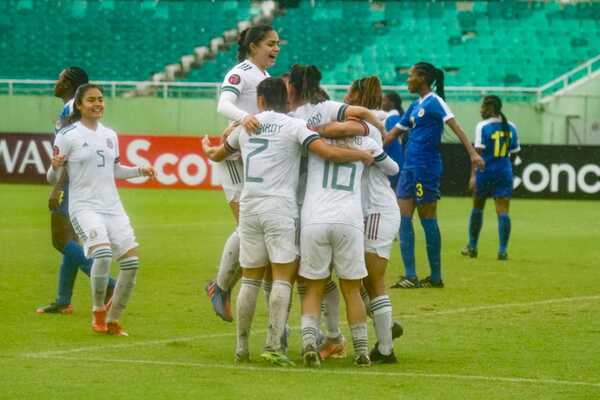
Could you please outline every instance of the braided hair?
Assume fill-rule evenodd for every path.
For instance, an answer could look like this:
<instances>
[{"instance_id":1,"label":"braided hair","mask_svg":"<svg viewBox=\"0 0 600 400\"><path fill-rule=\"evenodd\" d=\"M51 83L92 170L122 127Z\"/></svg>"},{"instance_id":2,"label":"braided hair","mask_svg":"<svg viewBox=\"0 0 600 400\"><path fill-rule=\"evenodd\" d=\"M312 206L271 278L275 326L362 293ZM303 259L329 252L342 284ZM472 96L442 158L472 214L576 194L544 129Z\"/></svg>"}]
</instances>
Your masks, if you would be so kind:
<instances>
[{"instance_id":1,"label":"braided hair","mask_svg":"<svg viewBox=\"0 0 600 400\"><path fill-rule=\"evenodd\" d=\"M89 82L88 74L81 68L76 66L72 66L64 69L64 76L70 83L74 91L76 91L78 87Z\"/></svg>"},{"instance_id":2,"label":"braided hair","mask_svg":"<svg viewBox=\"0 0 600 400\"><path fill-rule=\"evenodd\" d=\"M502 101L498 96L494 95L489 95L484 97L482 104L483 107L490 107L493 111L494 115L500 116L502 125L502 130L504 133L504 139L508 142L510 139L510 128L507 119L505 115L502 111Z\"/></svg>"},{"instance_id":3,"label":"braided hair","mask_svg":"<svg viewBox=\"0 0 600 400\"><path fill-rule=\"evenodd\" d=\"M313 65L306 65L296 64L291 67L289 75L289 83L294 89L298 101L309 102L312 104L316 104L322 101L323 95L320 87L321 73L317 67Z\"/></svg>"},{"instance_id":4,"label":"braided hair","mask_svg":"<svg viewBox=\"0 0 600 400\"><path fill-rule=\"evenodd\" d=\"M435 85L435 91L438 96L445 100L444 79L444 73L442 69L438 69L433 65L429 63L425 62L420 62L416 64L415 63L414 68L417 73L425 78L426 83L430 86Z\"/></svg>"},{"instance_id":5,"label":"braided hair","mask_svg":"<svg viewBox=\"0 0 600 400\"><path fill-rule=\"evenodd\" d=\"M268 33L274 30L272 26L268 25L257 25L246 29L239 34L238 41L238 50L237 57L239 62L241 62L248 58L250 54L250 45L253 44L258 45L265 37Z\"/></svg>"}]
</instances>

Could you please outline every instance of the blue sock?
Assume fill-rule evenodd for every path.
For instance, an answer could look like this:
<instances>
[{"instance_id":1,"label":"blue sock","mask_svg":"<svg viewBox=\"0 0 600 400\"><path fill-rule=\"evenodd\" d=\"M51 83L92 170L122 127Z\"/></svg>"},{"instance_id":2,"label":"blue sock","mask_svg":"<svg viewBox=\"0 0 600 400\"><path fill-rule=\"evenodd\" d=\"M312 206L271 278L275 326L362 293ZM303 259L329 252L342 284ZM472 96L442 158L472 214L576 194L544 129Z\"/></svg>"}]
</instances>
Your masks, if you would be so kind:
<instances>
[{"instance_id":1,"label":"blue sock","mask_svg":"<svg viewBox=\"0 0 600 400\"><path fill-rule=\"evenodd\" d=\"M499 244L499 253L506 253L511 230L511 221L509 216L507 213L498 214L498 222Z\"/></svg>"},{"instance_id":2,"label":"blue sock","mask_svg":"<svg viewBox=\"0 0 600 400\"><path fill-rule=\"evenodd\" d=\"M411 217L402 216L399 233L401 254L405 269L405 276L408 278L416 278L415 253L414 247L415 237L413 225Z\"/></svg>"},{"instance_id":3,"label":"blue sock","mask_svg":"<svg viewBox=\"0 0 600 400\"><path fill-rule=\"evenodd\" d=\"M58 293L56 301L60 305L70 304L75 280L78 268L78 264L75 249L77 247L82 248L74 241L69 241L65 246L63 250L63 256L59 272Z\"/></svg>"},{"instance_id":4,"label":"blue sock","mask_svg":"<svg viewBox=\"0 0 600 400\"><path fill-rule=\"evenodd\" d=\"M421 223L424 229L425 235L427 252L431 273L431 281L437 282L441 280L441 236L437 221L437 219L421 219Z\"/></svg>"},{"instance_id":5,"label":"blue sock","mask_svg":"<svg viewBox=\"0 0 600 400\"><path fill-rule=\"evenodd\" d=\"M471 212L469 223L469 248L476 250L477 248L478 241L483 222L483 210L481 209L473 208Z\"/></svg>"}]
</instances>

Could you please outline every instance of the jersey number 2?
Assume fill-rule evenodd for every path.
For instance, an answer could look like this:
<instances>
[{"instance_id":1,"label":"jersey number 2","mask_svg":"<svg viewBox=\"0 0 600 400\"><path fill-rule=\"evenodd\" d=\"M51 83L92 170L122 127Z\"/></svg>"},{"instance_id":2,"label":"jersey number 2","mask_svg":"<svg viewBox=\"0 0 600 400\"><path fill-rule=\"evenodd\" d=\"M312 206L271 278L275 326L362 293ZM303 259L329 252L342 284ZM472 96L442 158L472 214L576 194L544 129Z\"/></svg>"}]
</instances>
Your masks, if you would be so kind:
<instances>
[{"instance_id":1,"label":"jersey number 2","mask_svg":"<svg viewBox=\"0 0 600 400\"><path fill-rule=\"evenodd\" d=\"M256 149L247 154L246 158L245 167L245 174L247 182L263 182L263 177L256 177L250 176L250 160L251 158L267 149L269 143L268 139L260 138L250 138L249 141L251 143L255 143L259 145Z\"/></svg>"}]
</instances>

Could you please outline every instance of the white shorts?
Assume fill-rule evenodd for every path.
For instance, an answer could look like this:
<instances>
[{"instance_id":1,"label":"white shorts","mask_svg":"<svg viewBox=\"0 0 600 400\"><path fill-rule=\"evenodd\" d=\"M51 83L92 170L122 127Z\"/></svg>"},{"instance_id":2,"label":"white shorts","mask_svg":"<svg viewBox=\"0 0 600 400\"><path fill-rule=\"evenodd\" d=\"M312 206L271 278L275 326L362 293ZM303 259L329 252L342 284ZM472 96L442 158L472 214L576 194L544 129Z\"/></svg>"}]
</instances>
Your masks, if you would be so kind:
<instances>
[{"instance_id":1,"label":"white shorts","mask_svg":"<svg viewBox=\"0 0 600 400\"><path fill-rule=\"evenodd\" d=\"M268 214L258 214L246 216L241 214L238 231L240 239L240 264L242 268L253 268L265 266L269 264L269 262L281 264L292 262L297 259L299 252L296 239L298 227L297 218L270 213Z\"/></svg>"},{"instance_id":2,"label":"white shorts","mask_svg":"<svg viewBox=\"0 0 600 400\"><path fill-rule=\"evenodd\" d=\"M89 249L94 246L105 243L110 243L113 253L113 258L118 259L128 251L138 246L129 218L126 214L103 214L93 211L84 210L70 215L72 225L83 244L85 256L89 258Z\"/></svg>"},{"instance_id":3,"label":"white shorts","mask_svg":"<svg viewBox=\"0 0 600 400\"><path fill-rule=\"evenodd\" d=\"M215 173L218 183L222 186L228 203L233 201L238 202L240 201L241 192L243 188L243 164L241 159L236 159L234 160L223 160L222 162L212 163L213 168L215 168Z\"/></svg>"},{"instance_id":4,"label":"white shorts","mask_svg":"<svg viewBox=\"0 0 600 400\"><path fill-rule=\"evenodd\" d=\"M365 219L364 237L365 247L365 252L372 253L389 260L395 237L399 230L400 224L400 216L399 211L395 210L395 212L373 213L368 215Z\"/></svg>"},{"instance_id":5,"label":"white shorts","mask_svg":"<svg viewBox=\"0 0 600 400\"><path fill-rule=\"evenodd\" d=\"M310 224L303 227L301 233L301 263L299 273L302 277L313 280L325 279L331 274L330 266L332 263L339 278L347 280L358 280L368 276L364 258L364 235L362 230L348 224Z\"/></svg>"}]
</instances>

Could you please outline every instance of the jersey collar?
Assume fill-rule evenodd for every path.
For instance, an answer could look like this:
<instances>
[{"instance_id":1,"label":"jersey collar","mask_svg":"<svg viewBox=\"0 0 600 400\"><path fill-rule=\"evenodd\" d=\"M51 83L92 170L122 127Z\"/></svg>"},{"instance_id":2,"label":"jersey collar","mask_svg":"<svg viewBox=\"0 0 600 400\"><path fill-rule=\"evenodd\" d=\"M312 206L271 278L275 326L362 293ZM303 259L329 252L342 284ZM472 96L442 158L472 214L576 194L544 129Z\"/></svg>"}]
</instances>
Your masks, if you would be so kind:
<instances>
[{"instance_id":1,"label":"jersey collar","mask_svg":"<svg viewBox=\"0 0 600 400\"><path fill-rule=\"evenodd\" d=\"M432 92L429 92L428 94L421 98L420 96L419 100L419 104L420 104L428 98L434 95L435 94L432 90Z\"/></svg>"}]
</instances>

